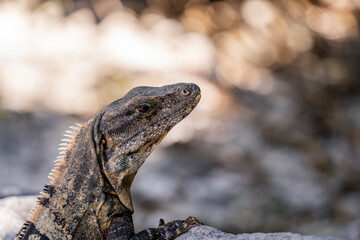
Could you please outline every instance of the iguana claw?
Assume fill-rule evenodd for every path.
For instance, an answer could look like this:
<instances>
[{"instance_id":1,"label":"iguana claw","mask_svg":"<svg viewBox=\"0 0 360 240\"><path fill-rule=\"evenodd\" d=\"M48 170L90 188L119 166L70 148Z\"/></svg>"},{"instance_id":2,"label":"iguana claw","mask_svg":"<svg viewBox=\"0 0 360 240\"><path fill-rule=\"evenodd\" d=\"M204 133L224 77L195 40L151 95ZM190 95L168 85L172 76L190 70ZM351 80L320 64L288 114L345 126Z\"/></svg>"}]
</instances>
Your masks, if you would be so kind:
<instances>
[{"instance_id":1,"label":"iguana claw","mask_svg":"<svg viewBox=\"0 0 360 240\"><path fill-rule=\"evenodd\" d=\"M194 217L190 216L184 221L183 222L181 226L179 226L178 231L180 231L180 234L185 232L193 225L200 225L200 223L198 219Z\"/></svg>"},{"instance_id":2,"label":"iguana claw","mask_svg":"<svg viewBox=\"0 0 360 240\"><path fill-rule=\"evenodd\" d=\"M178 220L172 221L162 226L163 229L164 227L166 237L163 239L169 240L173 239L177 237L188 230L191 226L196 225L200 225L200 224L199 220L194 217L190 216L185 220Z\"/></svg>"},{"instance_id":3,"label":"iguana claw","mask_svg":"<svg viewBox=\"0 0 360 240\"><path fill-rule=\"evenodd\" d=\"M163 227L165 225L165 221L161 218L159 219L159 223L158 227Z\"/></svg>"}]
</instances>

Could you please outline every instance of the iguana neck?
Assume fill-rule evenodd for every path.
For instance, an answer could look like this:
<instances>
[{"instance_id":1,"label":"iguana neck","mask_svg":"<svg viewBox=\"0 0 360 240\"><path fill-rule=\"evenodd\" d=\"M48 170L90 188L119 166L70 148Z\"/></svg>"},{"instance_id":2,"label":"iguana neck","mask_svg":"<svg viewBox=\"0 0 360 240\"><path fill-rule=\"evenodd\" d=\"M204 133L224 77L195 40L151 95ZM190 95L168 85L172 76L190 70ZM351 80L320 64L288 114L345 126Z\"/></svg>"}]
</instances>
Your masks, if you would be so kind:
<instances>
[{"instance_id":1,"label":"iguana neck","mask_svg":"<svg viewBox=\"0 0 360 240\"><path fill-rule=\"evenodd\" d=\"M73 136L69 135L70 139L68 144L62 153L64 155L58 159L58 165L50 174L51 183L45 186L44 193L42 193L37 204L28 220L33 223L38 231L52 239L52 237L57 238L62 235L67 238L71 238L80 224L87 224L83 221L88 221L88 225L97 224L96 216L105 200L105 196L104 191L106 191L101 169L98 163L98 156L94 139L94 131L96 122L93 118L73 134ZM99 226L87 226L87 229L99 229Z\"/></svg>"}]
</instances>

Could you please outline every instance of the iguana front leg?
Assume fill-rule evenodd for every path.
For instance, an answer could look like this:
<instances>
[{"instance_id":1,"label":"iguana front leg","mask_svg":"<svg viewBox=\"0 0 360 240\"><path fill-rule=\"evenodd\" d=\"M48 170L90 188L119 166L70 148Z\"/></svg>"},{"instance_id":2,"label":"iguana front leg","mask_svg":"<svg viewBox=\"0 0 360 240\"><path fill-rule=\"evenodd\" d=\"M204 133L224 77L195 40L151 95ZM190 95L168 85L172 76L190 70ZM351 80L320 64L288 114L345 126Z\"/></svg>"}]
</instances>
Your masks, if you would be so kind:
<instances>
[{"instance_id":1,"label":"iguana front leg","mask_svg":"<svg viewBox=\"0 0 360 240\"><path fill-rule=\"evenodd\" d=\"M194 217L189 217L185 220L175 220L165 224L161 218L160 220L158 228L149 228L142 231L136 234L134 233L132 219L129 219L129 216L116 216L111 223L107 235L107 239L110 240L170 240L174 239L183 233L187 231L191 226L196 225L200 225L200 222Z\"/></svg>"}]
</instances>

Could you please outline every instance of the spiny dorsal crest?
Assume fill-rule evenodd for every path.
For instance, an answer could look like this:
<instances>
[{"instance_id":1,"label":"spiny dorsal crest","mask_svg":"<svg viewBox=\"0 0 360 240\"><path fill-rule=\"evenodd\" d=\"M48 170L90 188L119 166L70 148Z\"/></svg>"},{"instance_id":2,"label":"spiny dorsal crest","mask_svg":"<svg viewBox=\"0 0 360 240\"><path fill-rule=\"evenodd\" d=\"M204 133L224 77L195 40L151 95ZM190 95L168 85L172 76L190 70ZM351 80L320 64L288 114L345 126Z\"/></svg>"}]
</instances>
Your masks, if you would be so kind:
<instances>
[{"instance_id":1,"label":"spiny dorsal crest","mask_svg":"<svg viewBox=\"0 0 360 240\"><path fill-rule=\"evenodd\" d=\"M23 239L30 226L31 222L30 221L26 221L21 229L18 234L19 238L19 239Z\"/></svg>"},{"instance_id":2,"label":"spiny dorsal crest","mask_svg":"<svg viewBox=\"0 0 360 240\"><path fill-rule=\"evenodd\" d=\"M44 187L43 191L40 192L37 203L40 205L45 206L54 192L54 186L62 179L67 163L66 154L69 149L73 146L74 142L74 140L82 126L82 125L77 123L76 126L71 126L70 125L69 130L65 131L64 138L61 140L60 147L58 148L60 152L58 157L56 158L55 162L55 166L51 171L48 176L50 180L50 184L46 184Z\"/></svg>"},{"instance_id":3,"label":"spiny dorsal crest","mask_svg":"<svg viewBox=\"0 0 360 240\"><path fill-rule=\"evenodd\" d=\"M31 212L26 222L18 234L19 239L23 239L30 227L32 223L32 221L37 219L41 206L45 206L48 202L50 197L54 194L56 185L62 178L64 173L65 173L64 169L66 168L67 163L66 154L69 149L75 144L74 140L79 132L82 126L81 124L76 124L76 126L71 126L69 130L66 131L64 135L65 137L60 145L60 154L55 161L55 167L51 171L49 175L50 183L45 185L43 190L40 194L38 198L37 203Z\"/></svg>"}]
</instances>

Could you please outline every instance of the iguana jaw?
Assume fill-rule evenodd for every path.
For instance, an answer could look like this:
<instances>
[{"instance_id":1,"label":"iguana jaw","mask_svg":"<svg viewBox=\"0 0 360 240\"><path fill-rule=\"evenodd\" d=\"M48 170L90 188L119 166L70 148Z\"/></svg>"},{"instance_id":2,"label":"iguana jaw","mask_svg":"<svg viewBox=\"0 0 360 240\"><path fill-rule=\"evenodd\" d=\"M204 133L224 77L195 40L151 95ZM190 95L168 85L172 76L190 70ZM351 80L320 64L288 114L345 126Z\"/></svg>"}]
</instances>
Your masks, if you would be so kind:
<instances>
[{"instance_id":1,"label":"iguana jaw","mask_svg":"<svg viewBox=\"0 0 360 240\"><path fill-rule=\"evenodd\" d=\"M118 146L113 146L113 151L103 163L104 171L111 184L123 205L131 211L134 211L131 198L130 188L133 180L138 170L152 151L175 125L187 116L196 106L200 99L200 90L195 84L183 84L183 86L174 85L174 89L169 90L172 95L175 90L180 97L174 98L172 102L174 105L172 106L168 103L164 103L164 106L158 106L162 111L166 106L169 110L164 112L159 119L154 119L157 121L151 121L144 126L137 133L132 135L131 139L126 139L126 144L122 144Z\"/></svg>"}]
</instances>

